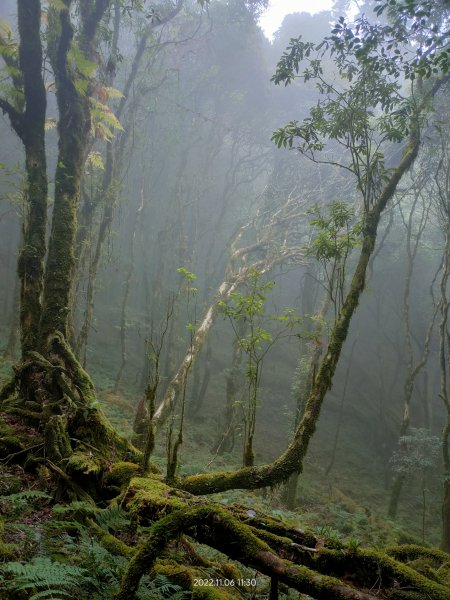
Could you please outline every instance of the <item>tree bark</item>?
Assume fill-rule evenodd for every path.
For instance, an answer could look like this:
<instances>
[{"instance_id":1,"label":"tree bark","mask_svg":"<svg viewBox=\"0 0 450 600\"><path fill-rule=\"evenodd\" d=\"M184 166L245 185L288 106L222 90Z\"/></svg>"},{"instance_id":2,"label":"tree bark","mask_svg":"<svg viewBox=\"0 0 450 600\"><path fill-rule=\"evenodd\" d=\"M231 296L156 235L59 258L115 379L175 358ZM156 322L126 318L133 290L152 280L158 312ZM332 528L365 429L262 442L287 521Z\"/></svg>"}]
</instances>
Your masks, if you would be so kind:
<instances>
[{"instance_id":1,"label":"tree bark","mask_svg":"<svg viewBox=\"0 0 450 600\"><path fill-rule=\"evenodd\" d=\"M23 354L34 348L38 342L39 326L41 315L41 298L43 286L44 259L46 250L47 182L45 144L46 93L42 74L43 54L40 33L41 11L41 0L18 0L18 27L20 40L18 64L9 65L20 70L20 75L11 76L17 92L23 92L26 107L21 114L6 101L0 100L0 107L9 117L12 126L24 145L25 152L26 186L25 190L26 210L23 239L18 264L18 272L20 280L20 329L22 350Z\"/></svg>"}]
</instances>

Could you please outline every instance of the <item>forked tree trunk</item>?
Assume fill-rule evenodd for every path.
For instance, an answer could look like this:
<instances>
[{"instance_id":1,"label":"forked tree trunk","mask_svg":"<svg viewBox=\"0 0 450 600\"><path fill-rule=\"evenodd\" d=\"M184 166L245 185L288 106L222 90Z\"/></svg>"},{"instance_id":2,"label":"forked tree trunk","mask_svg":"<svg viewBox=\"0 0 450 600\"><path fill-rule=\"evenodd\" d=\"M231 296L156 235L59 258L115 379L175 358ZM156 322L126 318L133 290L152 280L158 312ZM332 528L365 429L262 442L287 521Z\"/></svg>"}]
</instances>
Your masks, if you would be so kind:
<instances>
[{"instance_id":1,"label":"forked tree trunk","mask_svg":"<svg viewBox=\"0 0 450 600\"><path fill-rule=\"evenodd\" d=\"M75 259L74 255L77 223L77 215L80 193L80 184L90 126L90 116L88 98L82 96L75 85L74 76L68 63L68 55L74 35L74 31L69 12L71 0L65 0L66 9L53 16L52 28L61 29L58 39L54 40L51 57L56 83L56 92L59 114L58 126L59 148L55 179L55 196L52 223L44 283L43 306L41 322L41 334L44 346L49 335L57 331L68 337L68 322L72 304L71 299ZM87 47L91 40L85 40Z\"/></svg>"}]
</instances>

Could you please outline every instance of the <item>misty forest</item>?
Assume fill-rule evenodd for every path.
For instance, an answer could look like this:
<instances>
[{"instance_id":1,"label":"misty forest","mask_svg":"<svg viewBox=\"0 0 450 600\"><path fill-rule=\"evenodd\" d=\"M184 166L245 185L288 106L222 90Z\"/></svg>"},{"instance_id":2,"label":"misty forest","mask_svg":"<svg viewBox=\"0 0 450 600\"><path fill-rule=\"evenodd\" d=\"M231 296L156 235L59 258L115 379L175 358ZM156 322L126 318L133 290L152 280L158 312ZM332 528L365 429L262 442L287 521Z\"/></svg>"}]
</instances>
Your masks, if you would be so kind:
<instances>
[{"instance_id":1,"label":"misty forest","mask_svg":"<svg viewBox=\"0 0 450 600\"><path fill-rule=\"evenodd\" d=\"M0 15L0 600L298 599L310 600L450 600L450 5L448 0L335 0L328 12L288 14L270 40L259 25L268 0L1 0Z\"/></svg>"}]
</instances>

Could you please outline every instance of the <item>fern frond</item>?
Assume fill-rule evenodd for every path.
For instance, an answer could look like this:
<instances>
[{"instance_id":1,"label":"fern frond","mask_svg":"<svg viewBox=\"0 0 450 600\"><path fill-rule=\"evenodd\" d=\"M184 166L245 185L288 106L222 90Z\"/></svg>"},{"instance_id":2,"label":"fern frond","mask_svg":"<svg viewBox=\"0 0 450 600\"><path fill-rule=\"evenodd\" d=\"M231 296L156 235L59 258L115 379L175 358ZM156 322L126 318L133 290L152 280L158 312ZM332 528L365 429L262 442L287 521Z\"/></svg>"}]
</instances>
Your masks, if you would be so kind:
<instances>
[{"instance_id":1,"label":"fern frond","mask_svg":"<svg viewBox=\"0 0 450 600\"><path fill-rule=\"evenodd\" d=\"M95 515L100 509L85 501L74 501L67 505L58 505L54 506L53 511L55 515L62 516L69 516L76 520L81 520L87 517L94 517Z\"/></svg>"},{"instance_id":2,"label":"fern frond","mask_svg":"<svg viewBox=\"0 0 450 600\"><path fill-rule=\"evenodd\" d=\"M66 600L70 599L74 593L59 589L55 589L53 590L44 590L36 593L31 596L28 600Z\"/></svg>"},{"instance_id":3,"label":"fern frond","mask_svg":"<svg viewBox=\"0 0 450 600\"><path fill-rule=\"evenodd\" d=\"M1 567L2 573L12 576L11 580L7 581L7 586L10 591L18 591L35 590L34 594L29 600L38 600L38 598L45 598L55 600L59 594L60 600L66 600L72 596L74 592L80 592L82 583L86 583L92 580L87 574L86 570L73 565L69 565L53 561L47 557L38 556L33 558L32 561L26 564L18 562L11 562L7 563ZM40 596L36 596L39 592L43 592Z\"/></svg>"},{"instance_id":4,"label":"fern frond","mask_svg":"<svg viewBox=\"0 0 450 600\"><path fill-rule=\"evenodd\" d=\"M122 530L130 525L130 518L128 513L120 506L114 504L107 507L107 508L96 513L95 518L99 526L107 532L110 530Z\"/></svg>"},{"instance_id":5,"label":"fern frond","mask_svg":"<svg viewBox=\"0 0 450 600\"><path fill-rule=\"evenodd\" d=\"M20 502L37 499L51 499L51 496L44 492L36 490L30 490L16 493L8 495L0 496L0 500L7 501L12 503L16 502Z\"/></svg>"},{"instance_id":6,"label":"fern frond","mask_svg":"<svg viewBox=\"0 0 450 600\"><path fill-rule=\"evenodd\" d=\"M191 597L192 593L189 591L185 590L180 586L171 582L165 575L157 574L151 581L146 575L142 580L136 595L137 595L138 600L154 600L169 599L186 600Z\"/></svg>"}]
</instances>

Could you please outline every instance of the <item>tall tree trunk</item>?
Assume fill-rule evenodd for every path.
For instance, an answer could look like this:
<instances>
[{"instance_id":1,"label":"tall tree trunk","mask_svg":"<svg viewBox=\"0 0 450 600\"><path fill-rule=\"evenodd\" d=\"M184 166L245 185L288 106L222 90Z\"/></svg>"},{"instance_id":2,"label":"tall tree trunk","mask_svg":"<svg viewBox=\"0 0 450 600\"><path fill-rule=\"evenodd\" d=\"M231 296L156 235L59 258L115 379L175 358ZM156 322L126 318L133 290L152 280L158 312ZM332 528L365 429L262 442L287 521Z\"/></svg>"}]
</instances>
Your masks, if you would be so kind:
<instances>
[{"instance_id":1,"label":"tall tree trunk","mask_svg":"<svg viewBox=\"0 0 450 600\"><path fill-rule=\"evenodd\" d=\"M46 92L42 74L43 54L40 33L41 11L41 0L18 0L18 25L20 41L18 62L12 57L4 57L6 64L21 74L12 74L12 82L18 94L24 94L25 108L23 112L18 111L4 99L0 99L0 107L9 117L12 126L24 145L25 152L26 186L25 190L26 210L23 241L18 264L18 272L20 280L20 326L22 353L35 349L38 343L45 254L46 250L47 194L48 190L47 181L45 144Z\"/></svg>"},{"instance_id":2,"label":"tall tree trunk","mask_svg":"<svg viewBox=\"0 0 450 600\"><path fill-rule=\"evenodd\" d=\"M439 334L439 360L441 381L440 384L440 396L444 404L447 414L447 418L441 434L443 460L444 466L444 494L442 508L442 525L443 523L441 546L443 550L450 552L450 454L449 447L450 425L450 341L449 324L450 300L447 295L447 288L450 277L450 231L448 228L445 235L444 260L442 274L440 284L440 296L439 309L440 313ZM447 202L450 198L450 162L447 176L448 190L448 195ZM450 226L450 214L449 205L447 205L448 223Z\"/></svg>"},{"instance_id":3,"label":"tall tree trunk","mask_svg":"<svg viewBox=\"0 0 450 600\"><path fill-rule=\"evenodd\" d=\"M77 224L77 214L80 192L80 183L85 157L86 146L90 128L90 115L87 97L82 96L75 85L74 67L69 65L68 54L72 43L74 32L70 17L71 0L64 0L65 8L59 12L59 19L55 16L52 26L60 29L60 36L55 42L54 51L51 55L57 90L56 94L59 113L58 127L59 141L58 156L55 179L55 196L52 223L45 274L42 317L40 330L44 346L49 335L58 331L68 338L68 321L71 308L71 297L75 260L74 254Z\"/></svg>"},{"instance_id":4,"label":"tall tree trunk","mask_svg":"<svg viewBox=\"0 0 450 600\"><path fill-rule=\"evenodd\" d=\"M322 305L318 313L316 336L312 350L309 351L309 357L307 372L303 374L297 393L295 412L294 425L293 430L296 431L304 415L306 404L311 391L315 376L318 370L321 358L324 348L325 340L321 340L323 326L331 301L329 294L325 291L325 296L322 301ZM296 507L296 496L300 472L293 472L288 479L283 495L283 499L287 507L292 510Z\"/></svg>"},{"instance_id":5,"label":"tall tree trunk","mask_svg":"<svg viewBox=\"0 0 450 600\"><path fill-rule=\"evenodd\" d=\"M143 194L143 190L141 190L141 202L139 207L136 211L132 234L130 256L130 262L125 283L121 312L120 335L121 359L120 365L116 377L113 389L113 392L116 393L120 385L127 360L126 344L127 324L127 307L130 290L134 272L135 248L135 241L138 222L143 208L144 199Z\"/></svg>"},{"instance_id":6,"label":"tall tree trunk","mask_svg":"<svg viewBox=\"0 0 450 600\"><path fill-rule=\"evenodd\" d=\"M20 281L16 276L14 284L14 288L12 302L10 329L6 346L3 353L3 357L10 359L15 357L19 335L20 323Z\"/></svg>"},{"instance_id":7,"label":"tall tree trunk","mask_svg":"<svg viewBox=\"0 0 450 600\"><path fill-rule=\"evenodd\" d=\"M407 237L406 243L408 260L403 300L403 313L405 328L405 346L407 361L407 370L403 387L403 414L399 434L399 445L403 444L401 439L408 433L411 417L411 401L417 376L425 365L428 358L430 342L436 313L433 314L424 344L422 356L415 364L413 350L410 311L410 292L415 260L421 238L427 222L430 208L429 204L423 204L416 235L413 234L413 220L418 215L416 210L418 202L421 198L421 190L424 181L420 181L420 190L414 190L415 194L409 215L408 220L403 219L406 227ZM400 473L395 478L391 493L388 512L390 518L395 519L397 513L401 492L405 479L404 474Z\"/></svg>"}]
</instances>

